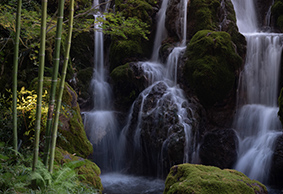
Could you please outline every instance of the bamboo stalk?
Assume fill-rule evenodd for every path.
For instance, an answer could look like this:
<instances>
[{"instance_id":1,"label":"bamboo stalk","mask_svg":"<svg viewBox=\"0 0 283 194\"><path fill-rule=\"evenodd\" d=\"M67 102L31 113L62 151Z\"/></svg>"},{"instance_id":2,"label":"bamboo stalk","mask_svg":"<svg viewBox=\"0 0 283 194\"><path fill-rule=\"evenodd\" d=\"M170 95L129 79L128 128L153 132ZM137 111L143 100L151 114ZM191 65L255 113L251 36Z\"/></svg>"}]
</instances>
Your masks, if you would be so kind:
<instances>
[{"instance_id":1,"label":"bamboo stalk","mask_svg":"<svg viewBox=\"0 0 283 194\"><path fill-rule=\"evenodd\" d=\"M38 160L39 145L40 131L41 116L42 98L43 84L44 70L45 54L46 34L46 28L47 8L47 0L42 0L42 6L41 25L41 35L40 33L41 39L40 45L39 60L38 83L37 94L37 104L36 111L35 130L34 153L33 158L32 171L35 171Z\"/></svg>"},{"instance_id":2,"label":"bamboo stalk","mask_svg":"<svg viewBox=\"0 0 283 194\"><path fill-rule=\"evenodd\" d=\"M57 82L59 66L60 58L60 48L61 44L62 28L63 21L64 7L64 0L60 0L58 3L58 8L57 25L55 43L55 51L53 59L53 69L51 86L50 93L50 98L49 105L47 122L46 127L46 137L44 154L43 161L45 166L47 167L48 165L48 159L50 151L51 135L52 119L54 110L55 102L55 97Z\"/></svg>"},{"instance_id":3,"label":"bamboo stalk","mask_svg":"<svg viewBox=\"0 0 283 194\"><path fill-rule=\"evenodd\" d=\"M73 27L74 5L74 0L70 0L70 5L69 24L69 31L67 39L67 41L64 64L63 66L61 78L60 83L60 87L59 92L57 97L56 110L55 115L53 128L52 133L52 137L50 155L50 159L49 170L52 174L53 170L53 168L55 152L56 142L58 127L59 118L61 105L64 88L65 81L66 75L69 59L69 54L71 46L72 33Z\"/></svg>"},{"instance_id":4,"label":"bamboo stalk","mask_svg":"<svg viewBox=\"0 0 283 194\"><path fill-rule=\"evenodd\" d=\"M18 68L18 64L19 46L19 42L21 23L20 24L21 18L21 12L22 0L18 0L17 6L16 23L16 27L15 44L14 49L13 68L13 109L12 107L13 113L13 147L15 151L18 151L18 147L17 143L18 141L17 128L17 82Z\"/></svg>"}]
</instances>

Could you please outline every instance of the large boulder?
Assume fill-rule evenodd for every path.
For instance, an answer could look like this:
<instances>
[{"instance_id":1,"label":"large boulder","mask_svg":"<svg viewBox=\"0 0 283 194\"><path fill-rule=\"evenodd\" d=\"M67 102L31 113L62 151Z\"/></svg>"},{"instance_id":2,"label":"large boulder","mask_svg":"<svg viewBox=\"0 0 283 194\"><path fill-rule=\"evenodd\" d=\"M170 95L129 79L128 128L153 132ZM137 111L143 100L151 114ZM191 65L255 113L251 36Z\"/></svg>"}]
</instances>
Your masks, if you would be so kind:
<instances>
[{"instance_id":1,"label":"large boulder","mask_svg":"<svg viewBox=\"0 0 283 194\"><path fill-rule=\"evenodd\" d=\"M199 156L200 156L201 164L214 166L218 167L222 169L227 168L232 168L237 159L237 155L238 139L234 130L230 129L223 129L214 131L210 132L207 132L204 136L202 141L200 145Z\"/></svg>"},{"instance_id":2,"label":"large boulder","mask_svg":"<svg viewBox=\"0 0 283 194\"><path fill-rule=\"evenodd\" d=\"M73 166L75 171L79 174L79 180L84 183L90 185L95 188L98 189L99 193L102 193L103 188L100 177L101 172L98 166L90 160L79 157L72 154L60 148L56 147L55 152L55 164L62 165L71 165Z\"/></svg>"},{"instance_id":3,"label":"large boulder","mask_svg":"<svg viewBox=\"0 0 283 194\"><path fill-rule=\"evenodd\" d=\"M242 57L244 57L246 50L245 46L246 44L244 36L238 32L238 28L236 22L236 17L233 5L231 0L226 0L222 1L218 0L191 0L188 9L188 14L187 37L188 39L192 38L197 32L201 30L224 31L230 34L232 40L236 47L235 49L238 54Z\"/></svg>"},{"instance_id":4,"label":"large boulder","mask_svg":"<svg viewBox=\"0 0 283 194\"><path fill-rule=\"evenodd\" d=\"M203 30L196 33L194 37L191 39L190 43L187 48L186 53L187 60L185 67L185 74L187 79L192 87L195 91L198 97L203 104L208 107L213 105L217 102L222 102L235 87L237 72L242 63L241 57L235 52L235 48L231 40L231 36L225 32L218 32L206 30Z\"/></svg>"},{"instance_id":5,"label":"large boulder","mask_svg":"<svg viewBox=\"0 0 283 194\"><path fill-rule=\"evenodd\" d=\"M59 118L57 146L71 153L85 158L92 154L93 150L92 144L89 141L86 135L80 112L80 108L77 102L77 95L75 91L71 87L69 84L65 83L64 90L62 98L62 107ZM45 77L43 83L43 90L50 91L51 83L51 78ZM36 77L31 84L31 90L37 88L38 81ZM58 94L59 88L59 84L60 80L58 78L57 90L56 94ZM44 128L42 132L42 133L46 133L45 132ZM47 100L48 102L48 97Z\"/></svg>"},{"instance_id":6,"label":"large boulder","mask_svg":"<svg viewBox=\"0 0 283 194\"><path fill-rule=\"evenodd\" d=\"M188 164L180 164L182 165L173 166L170 171L165 183L165 187L164 194L179 194L190 193L199 194L216 193L220 194L222 193L226 193L243 194L241 193L250 194L268 194L267 190L265 186L259 182L254 180L250 180L246 175L237 171L233 170L226 169L222 170L216 167Z\"/></svg>"},{"instance_id":7,"label":"large boulder","mask_svg":"<svg viewBox=\"0 0 283 194\"><path fill-rule=\"evenodd\" d=\"M138 96L145 88L147 84L146 81L147 80L141 67L138 63L132 62L130 63L126 63L125 65L119 66L112 71L110 75L112 79L113 91L115 99L115 106L118 110L123 111L128 111L131 105Z\"/></svg>"},{"instance_id":8,"label":"large boulder","mask_svg":"<svg viewBox=\"0 0 283 194\"><path fill-rule=\"evenodd\" d=\"M157 82L142 92L134 103L130 115L131 116L125 133L129 141L127 157L132 158L133 163L130 165L130 171L140 174L149 175L159 175L159 176L167 174L171 166L175 164L181 163L185 160L189 160L194 147L193 135L198 132L199 126L201 122L201 106L193 98L185 99L180 89L171 87L166 82Z\"/></svg>"}]
</instances>

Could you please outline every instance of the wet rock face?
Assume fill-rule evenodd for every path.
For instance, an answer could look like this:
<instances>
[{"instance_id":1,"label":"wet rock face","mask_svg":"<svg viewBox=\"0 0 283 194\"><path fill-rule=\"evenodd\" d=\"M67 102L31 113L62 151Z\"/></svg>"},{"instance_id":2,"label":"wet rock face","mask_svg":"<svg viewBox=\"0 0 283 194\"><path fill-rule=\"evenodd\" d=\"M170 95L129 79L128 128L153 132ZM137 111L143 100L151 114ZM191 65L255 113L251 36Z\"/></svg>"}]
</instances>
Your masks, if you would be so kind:
<instances>
[{"instance_id":1,"label":"wet rock face","mask_svg":"<svg viewBox=\"0 0 283 194\"><path fill-rule=\"evenodd\" d=\"M236 162L237 156L237 152L238 140L235 131L231 129L221 129L223 130L218 130L211 132L206 133L203 138L200 148L199 154L200 158L202 164L215 166L223 169L224 168L232 168L233 164Z\"/></svg>"},{"instance_id":2,"label":"wet rock face","mask_svg":"<svg viewBox=\"0 0 283 194\"><path fill-rule=\"evenodd\" d=\"M132 144L127 146L132 148L131 153L133 158L130 171L133 171L139 174L161 176L167 174L172 165L183 162L186 137L185 128L190 126L191 130L191 134L198 129L200 120L197 109L198 105L183 99L176 99L175 93L180 91L170 91L175 89L170 87L164 82L159 82L143 91L135 102L132 108L131 120L127 133L128 139L133 139ZM191 149L192 145L192 138L190 138L188 147ZM190 155L192 150L188 150L188 155ZM180 110L184 112L184 114L180 113Z\"/></svg>"},{"instance_id":3,"label":"wet rock face","mask_svg":"<svg viewBox=\"0 0 283 194\"><path fill-rule=\"evenodd\" d=\"M183 37L182 30L182 26L184 23L184 18L183 14L184 6L183 0L172 0L168 2L168 5L166 13L166 18L165 25L170 37L174 37L180 41L182 40L182 35Z\"/></svg>"},{"instance_id":4,"label":"wet rock face","mask_svg":"<svg viewBox=\"0 0 283 194\"><path fill-rule=\"evenodd\" d=\"M270 174L270 183L275 186L279 186L277 187L283 188L282 184L283 180L283 135L280 135L276 141L275 145L276 145L274 153L272 160L272 162Z\"/></svg>"},{"instance_id":5,"label":"wet rock face","mask_svg":"<svg viewBox=\"0 0 283 194\"><path fill-rule=\"evenodd\" d=\"M269 21L267 21L267 15L270 8L273 2L273 0L257 0L256 3L256 10L258 10L258 20L261 27L266 27L266 25L267 25Z\"/></svg>"}]
</instances>

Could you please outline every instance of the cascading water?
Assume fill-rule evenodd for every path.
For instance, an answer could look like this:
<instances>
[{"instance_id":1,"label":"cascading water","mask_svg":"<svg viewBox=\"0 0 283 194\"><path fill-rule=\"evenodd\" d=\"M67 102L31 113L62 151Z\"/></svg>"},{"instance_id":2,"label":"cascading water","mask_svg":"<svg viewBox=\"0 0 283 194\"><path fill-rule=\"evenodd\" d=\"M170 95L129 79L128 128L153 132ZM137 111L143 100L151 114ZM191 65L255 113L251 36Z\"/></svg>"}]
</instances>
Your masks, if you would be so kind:
<instances>
[{"instance_id":1,"label":"cascading water","mask_svg":"<svg viewBox=\"0 0 283 194\"><path fill-rule=\"evenodd\" d=\"M175 47L170 54L165 65L160 63L158 56L162 41L165 37L166 33L165 24L165 17L169 0L164 0L158 13L158 26L156 34L156 38L154 44L154 48L151 61L141 62L137 64L143 71L145 75L148 79L149 87L142 92L134 103L129 116L128 123L123 130L122 134L126 135L130 133L129 130L134 130L133 138L134 146L134 154L132 155L138 154L138 156L142 146L141 139L142 134L141 133L142 128L150 128L154 131L155 125L162 125L156 121L166 119L166 114L162 115L164 111L167 111L173 108L176 115L177 115L175 124L169 128L167 128L168 132L168 136L163 138L164 142L161 147L157 148L161 154L157 156L152 156L153 159L145 159L149 166L153 166L158 171L154 174L159 175L163 172L160 168L160 162L162 166L162 159L164 150L166 150L167 142L166 138L170 138L171 130L177 125L182 126L184 133L184 138L185 140L183 162L190 162L189 153L189 148L191 141L191 121L188 115L193 115L192 110L184 106L188 103L184 96L183 91L177 86L177 68L181 54L183 54L186 48L186 35L187 23L186 19L187 13L187 6L188 0L180 1L180 5L182 12L181 16L184 23L182 25L182 41L179 43L180 47ZM133 121L133 114L136 109L140 110L136 116L134 116L137 120ZM153 119L151 124L146 123L146 119ZM158 95L158 99L151 100L153 95ZM152 150L148 150L146 155L148 156ZM151 106L147 105L150 100ZM159 132L150 132L154 134ZM163 107L168 107L167 110ZM131 123L136 121L136 124ZM166 103L170 102L169 105Z\"/></svg>"},{"instance_id":2,"label":"cascading water","mask_svg":"<svg viewBox=\"0 0 283 194\"><path fill-rule=\"evenodd\" d=\"M95 22L95 30L94 34L95 38L94 69L91 83L91 87L93 91L94 107L92 111L82 113L84 116L84 123L85 129L89 139L93 145L95 151L94 154L94 161L98 164L101 169L106 170L112 170L116 169L116 160L117 156L116 145L118 144L117 121L115 117L114 111L111 110L112 106L111 101L112 101L112 97L110 85L107 83L106 78L107 73L104 67L104 45L103 34L99 26L101 24L96 23L96 19L103 16L99 10L98 12L94 14ZM94 0L93 5L96 8L99 4L98 0Z\"/></svg>"},{"instance_id":3,"label":"cascading water","mask_svg":"<svg viewBox=\"0 0 283 194\"><path fill-rule=\"evenodd\" d=\"M237 22L240 32L246 37L247 43L247 54L244 69L241 74L240 78L238 94L238 110L234 122L234 126L238 132L239 138L239 142L238 159L234 169L241 171L251 178L266 183L268 178L271 161L273 153L275 139L280 133L279 131L282 127L277 115L278 109L277 102L279 73L283 41L283 35L281 34L258 32L257 20L254 1L250 1L232 0L236 12Z\"/></svg>"},{"instance_id":4,"label":"cascading water","mask_svg":"<svg viewBox=\"0 0 283 194\"><path fill-rule=\"evenodd\" d=\"M170 102L170 106L177 121L176 125L181 125L184 133L185 139L183 162L189 162L189 146L191 139L191 121L188 117L194 115L191 109L185 107L188 103L183 94L183 91L177 86L177 66L180 58L185 49L186 39L186 27L187 6L188 0L183 0L180 2L183 12L182 16L184 21L182 33L183 37L179 47L174 48L165 65L159 63L159 50L161 43L166 37L165 20L167 7L169 0L163 0L161 7L158 13L158 19L157 30L152 57L150 61L144 62L139 62L138 65L143 71L148 81L149 87L140 94L141 102L139 114L137 118L137 126L133 136L134 148L127 147L128 138L127 133L130 123L125 126L121 133L118 142L117 129L117 123L115 119L113 111L111 111L111 91L109 86L105 79L106 75L104 68L103 55L100 51L103 51L103 35L99 30L95 32L95 66L92 83L94 90L94 107L93 111L85 113L85 129L91 141L94 145L94 160L102 170L110 170L113 172L127 168L127 162L132 159L128 155L123 155L127 149L134 149L137 154L141 155L140 151L141 147L141 130L140 126L144 125L143 120L143 116L153 114L154 120L158 120L156 116L161 114L164 108L164 104ZM135 192L144 193L162 193L164 186L164 181L145 181L145 179L140 177L131 177L120 174L106 174L102 173L101 180L106 192L112 192L131 193ZM152 107L150 111L145 107L143 102L152 100L148 96L159 87L164 88L163 92L159 99L156 99L156 106ZM162 166L162 158L158 157L156 162L158 166ZM168 141L167 140L159 151L161 156L163 153L163 148ZM174 127L167 129L170 137L170 130L174 130ZM129 122L131 122L132 110L129 117ZM94 5L97 5L98 0L95 1ZM159 169L155 165L154 168ZM132 108L135 106L135 102Z\"/></svg>"}]
</instances>

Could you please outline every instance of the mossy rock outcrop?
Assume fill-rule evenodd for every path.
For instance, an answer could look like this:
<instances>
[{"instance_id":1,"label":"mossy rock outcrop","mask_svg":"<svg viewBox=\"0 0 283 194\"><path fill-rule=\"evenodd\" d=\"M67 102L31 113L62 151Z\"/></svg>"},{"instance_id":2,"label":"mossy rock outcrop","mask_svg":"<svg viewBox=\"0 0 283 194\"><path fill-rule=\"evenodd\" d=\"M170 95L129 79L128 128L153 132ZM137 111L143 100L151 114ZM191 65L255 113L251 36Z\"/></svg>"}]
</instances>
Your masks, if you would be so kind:
<instances>
[{"instance_id":1,"label":"mossy rock outcrop","mask_svg":"<svg viewBox=\"0 0 283 194\"><path fill-rule=\"evenodd\" d=\"M75 167L75 171L80 175L79 177L80 181L87 184L92 186L97 189L101 192L103 190L103 186L102 186L100 177L101 172L98 166L94 163L89 160L76 156L64 150L57 147L56 146L55 153L55 164L61 165L66 164L67 164L74 161L82 161L80 166L79 164L78 167Z\"/></svg>"},{"instance_id":2,"label":"mossy rock outcrop","mask_svg":"<svg viewBox=\"0 0 283 194\"><path fill-rule=\"evenodd\" d=\"M59 133L57 140L57 146L73 154L76 153L76 155L86 158L94 151L92 145L87 138L84 128L80 112L80 108L77 102L77 95L73 89L66 83L65 83L63 95L62 100L62 105L63 109L61 109L61 113L59 117L58 133ZM43 90L50 91L51 83L51 78L45 77L43 83ZM37 77L31 84L31 89L35 90L37 87ZM57 95L59 90L59 84L60 80L58 78L57 91Z\"/></svg>"},{"instance_id":3,"label":"mossy rock outcrop","mask_svg":"<svg viewBox=\"0 0 283 194\"><path fill-rule=\"evenodd\" d=\"M244 57L246 52L246 44L244 36L238 32L238 28L236 22L236 17L233 5L231 0L223 0L225 1L217 0L191 0L188 9L188 16L187 35L187 39L192 38L197 32L201 30L224 31L230 34L232 40L236 46L236 50L241 57Z\"/></svg>"},{"instance_id":4,"label":"mossy rock outcrop","mask_svg":"<svg viewBox=\"0 0 283 194\"><path fill-rule=\"evenodd\" d=\"M235 85L236 75L236 70L240 67L242 63L242 59L235 51L235 49L231 40L231 36L225 32L216 32L207 30L203 30L198 32L191 40L188 46L185 54L188 60L186 61L185 70L185 75L190 84L195 91L198 97L204 105L211 106L218 102L222 101L231 91Z\"/></svg>"},{"instance_id":5,"label":"mossy rock outcrop","mask_svg":"<svg viewBox=\"0 0 283 194\"><path fill-rule=\"evenodd\" d=\"M220 6L221 5L219 0L192 0L190 3L188 11L188 29L189 37L192 37L197 31L206 29L209 30L217 30L219 27L219 20L217 16L218 11Z\"/></svg>"},{"instance_id":6,"label":"mossy rock outcrop","mask_svg":"<svg viewBox=\"0 0 283 194\"><path fill-rule=\"evenodd\" d=\"M137 64L137 63L132 62L118 67L113 70L110 75L112 79L113 83L113 91L115 94L115 106L120 110L128 111L131 105L138 96L140 92L144 90L146 85L146 79L141 69Z\"/></svg>"},{"instance_id":7,"label":"mossy rock outcrop","mask_svg":"<svg viewBox=\"0 0 283 194\"><path fill-rule=\"evenodd\" d=\"M282 33L283 31L283 0L275 0L271 10L272 11L272 15L275 21L275 25Z\"/></svg>"},{"instance_id":8,"label":"mossy rock outcrop","mask_svg":"<svg viewBox=\"0 0 283 194\"><path fill-rule=\"evenodd\" d=\"M187 193L202 194L215 193L220 194L224 193L243 194L241 193L250 194L268 194L266 187L258 181L252 180L242 173L235 170L231 170L227 169L222 170L216 167L199 165L189 164L180 164L182 165L173 166L170 171L165 183L165 187L164 194L182 194Z\"/></svg>"}]
</instances>

